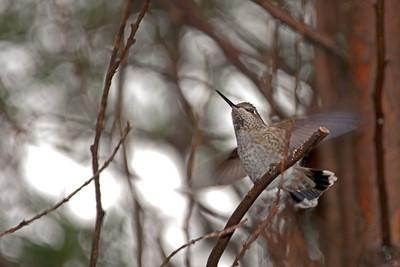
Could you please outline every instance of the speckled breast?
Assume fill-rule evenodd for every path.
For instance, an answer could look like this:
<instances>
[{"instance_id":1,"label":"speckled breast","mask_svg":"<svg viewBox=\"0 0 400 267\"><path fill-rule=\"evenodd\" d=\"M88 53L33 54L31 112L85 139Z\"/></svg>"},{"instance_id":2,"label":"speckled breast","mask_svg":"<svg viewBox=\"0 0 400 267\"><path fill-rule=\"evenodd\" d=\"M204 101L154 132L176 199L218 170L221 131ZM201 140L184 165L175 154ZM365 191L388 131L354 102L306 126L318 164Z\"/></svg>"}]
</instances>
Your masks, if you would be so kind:
<instances>
[{"instance_id":1,"label":"speckled breast","mask_svg":"<svg viewBox=\"0 0 400 267\"><path fill-rule=\"evenodd\" d=\"M238 145L238 154L245 170L253 182L260 178L268 171L269 167L272 163L279 163L282 158L284 147L283 134L279 131L280 129L275 130L263 129L263 130L254 132L250 131L239 131L236 133L236 137Z\"/></svg>"}]
</instances>

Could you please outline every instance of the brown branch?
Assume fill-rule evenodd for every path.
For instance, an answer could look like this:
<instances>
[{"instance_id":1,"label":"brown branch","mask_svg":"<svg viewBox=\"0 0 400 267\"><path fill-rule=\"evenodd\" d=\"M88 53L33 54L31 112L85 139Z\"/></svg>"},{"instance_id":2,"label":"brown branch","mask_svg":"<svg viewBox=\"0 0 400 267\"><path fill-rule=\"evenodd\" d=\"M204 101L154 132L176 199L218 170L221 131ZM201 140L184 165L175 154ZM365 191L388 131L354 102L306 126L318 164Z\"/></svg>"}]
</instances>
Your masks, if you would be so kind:
<instances>
[{"instance_id":1,"label":"brown branch","mask_svg":"<svg viewBox=\"0 0 400 267\"><path fill-rule=\"evenodd\" d=\"M194 164L195 154L196 149L199 142L199 132L197 119L193 110L190 104L185 97L179 84L178 67L179 56L176 52L177 47L171 48L165 41L162 37L158 28L157 33L157 38L158 40L167 52L170 60L170 70L168 74L169 78L174 82L178 99L185 113L189 120L192 127L191 145L187 163L186 181L186 185L188 188L192 188L192 176ZM187 242L190 240L190 220L192 216L195 202L192 195L188 193L188 202L187 211L184 217L183 230L185 238ZM190 267L191 265L190 249L187 249L184 258L185 266ZM174 44L178 44L175 41Z\"/></svg>"},{"instance_id":2,"label":"brown branch","mask_svg":"<svg viewBox=\"0 0 400 267\"><path fill-rule=\"evenodd\" d=\"M186 181L188 188L192 188L192 179L194 163L196 149L199 143L199 132L197 124L197 120L195 118L194 113L189 104L187 102L188 108L189 106L189 111L188 115L191 114L192 115L194 132L192 134L191 147L188 160L187 169L187 177ZM189 241L190 239L190 220L192 216L195 202L192 195L188 194L189 201L186 215L184 221L184 225L183 229L185 234L186 240ZM190 267L191 266L190 257L190 249L187 249L185 256L185 266ZM182 101L187 101L183 96L180 87L179 90L182 95Z\"/></svg>"},{"instance_id":3,"label":"brown branch","mask_svg":"<svg viewBox=\"0 0 400 267\"><path fill-rule=\"evenodd\" d=\"M272 220L278 211L280 198L280 187L277 192L277 197L273 205L270 209L269 213L265 219L259 224L257 228L246 241L243 245L241 249L235 259L232 265L233 266L237 266L239 265L239 261L250 247L250 246L258 237L267 227L267 226L271 225Z\"/></svg>"},{"instance_id":4,"label":"brown branch","mask_svg":"<svg viewBox=\"0 0 400 267\"><path fill-rule=\"evenodd\" d=\"M264 190L282 171L281 164L284 164L284 170L288 169L303 157L325 138L329 133L328 128L320 127L304 144L290 154L288 158L283 160L284 162L274 166L260 179L259 179L249 191L237 207L226 224L225 229L237 224L243 217L258 197ZM208 258L207 267L216 267L234 232L233 230L232 232L219 238Z\"/></svg>"},{"instance_id":5,"label":"brown branch","mask_svg":"<svg viewBox=\"0 0 400 267\"><path fill-rule=\"evenodd\" d=\"M279 48L278 44L280 23L278 22L274 24L274 36L272 42L272 48L273 54L270 60L271 73L265 72L261 78L260 83L260 89L267 100L270 106L272 112L270 116L276 115L280 118L285 118L285 112L274 99L273 94L274 90L273 85L273 78L277 76L277 64L279 57Z\"/></svg>"},{"instance_id":6,"label":"brown branch","mask_svg":"<svg viewBox=\"0 0 400 267\"><path fill-rule=\"evenodd\" d=\"M66 197L57 203L53 206L49 208L44 210L36 215L27 220L23 220L15 226L8 229L0 233L0 238L8 234L13 233L30 224L40 218L56 210L61 206L67 202L75 195L94 180L95 176L98 175L107 168L114 158L121 145L124 141L126 137L130 130L129 124L127 124L121 137L110 156L93 176L87 180L79 187L72 192Z\"/></svg>"},{"instance_id":7,"label":"brown branch","mask_svg":"<svg viewBox=\"0 0 400 267\"><path fill-rule=\"evenodd\" d=\"M92 165L93 173L96 174L99 168L98 163L98 154L101 136L104 126L106 107L107 109L107 101L110 89L112 79L117 69L127 53L130 47L136 42L134 37L138 29L139 25L149 8L149 0L145 2L137 19L134 25L131 25L131 31L123 50L121 52L120 47L125 27L131 11L133 2L132 0L127 0L125 4L122 20L121 20L118 31L115 36L114 44L105 78L102 96L100 105L97 117L94 141L90 148L92 156ZM101 199L100 180L99 174L94 176L96 203L96 217L95 228L92 239L92 246L90 260L90 267L96 267L97 262L102 223L105 213L102 207ZM120 52L120 56L119 60L117 59L119 50Z\"/></svg>"},{"instance_id":8,"label":"brown branch","mask_svg":"<svg viewBox=\"0 0 400 267\"><path fill-rule=\"evenodd\" d=\"M348 56L343 50L338 48L338 46L334 40L330 36L318 31L306 24L295 19L285 11L278 6L273 4L270 0L252 0L258 4L262 7L273 17L284 23L288 26L293 30L297 32L303 36L309 41L323 48L327 51L335 56L339 57L346 62L348 61Z\"/></svg>"},{"instance_id":9,"label":"brown branch","mask_svg":"<svg viewBox=\"0 0 400 267\"><path fill-rule=\"evenodd\" d=\"M127 149L124 142L122 146L123 160L123 165L125 172L131 199L133 206L132 230L136 235L136 243L137 247L136 252L136 261L138 267L143 267L143 253L144 237L144 233L142 223L142 218L143 210L137 195L136 189L132 181L132 179L135 177L129 169ZM121 128L121 122L121 120L118 123ZM122 135L122 129L120 128L121 133Z\"/></svg>"},{"instance_id":10,"label":"brown branch","mask_svg":"<svg viewBox=\"0 0 400 267\"><path fill-rule=\"evenodd\" d=\"M172 252L164 261L160 266L161 267L166 266L173 256L183 249L192 245L199 241L213 238L217 237L219 238L230 234L238 228L243 227L247 220L248 219L243 220L243 221L229 227L224 227L226 228L220 231L215 231L191 240Z\"/></svg>"},{"instance_id":11,"label":"brown branch","mask_svg":"<svg viewBox=\"0 0 400 267\"><path fill-rule=\"evenodd\" d=\"M132 220L131 225L132 229L132 233L135 233L136 248L133 249L135 254L136 265L139 267L143 267L143 260L144 234L142 223L142 218L143 212L142 207L137 195L136 189L132 181L135 178L129 167L128 159L127 144L125 141L122 145L122 162L126 180L128 185L129 190L129 194L132 202ZM115 116L116 124L119 130L119 135L123 134L122 124L123 120L123 113L124 85L127 62L126 58L123 60L121 60L119 73L117 82L117 94L115 110ZM120 50L124 49L121 45Z\"/></svg>"},{"instance_id":12,"label":"brown branch","mask_svg":"<svg viewBox=\"0 0 400 267\"><path fill-rule=\"evenodd\" d=\"M389 213L388 200L386 185L386 181L384 164L385 160L384 141L383 142L384 135L383 130L384 116L382 100L383 89L384 83L386 62L385 57L384 13L384 0L378 0L375 5L376 23L376 59L377 63L376 68L375 89L374 87L373 95L375 118L375 131L374 135L375 151L376 165L377 175L376 180L378 188L378 192L381 216L381 225L382 245L386 247L392 247L391 238L390 217Z\"/></svg>"},{"instance_id":13,"label":"brown branch","mask_svg":"<svg viewBox=\"0 0 400 267\"><path fill-rule=\"evenodd\" d=\"M188 160L187 171L187 184L188 188L192 188L192 179L194 163L196 149L199 143L200 136L197 124L197 120L193 117L194 121L194 126L193 124L194 131L192 134L191 147ZM186 214L184 222L184 227L185 236L188 242L190 239L190 228L189 230L190 223L190 219L192 216L195 202L192 195L188 194L189 201L188 206L187 214ZM187 267L191 267L190 258L190 250L188 249L186 254L185 257L185 263ZM189 113L194 114L191 108L190 107L191 112Z\"/></svg>"},{"instance_id":14,"label":"brown branch","mask_svg":"<svg viewBox=\"0 0 400 267\"><path fill-rule=\"evenodd\" d=\"M160 253L163 259L167 259L168 256L167 255L162 245L161 234L162 233L158 233L157 238L157 242ZM162 263L165 264L162 266L169 267L175 267L175 265L174 265L169 261L167 262Z\"/></svg>"},{"instance_id":15,"label":"brown branch","mask_svg":"<svg viewBox=\"0 0 400 267\"><path fill-rule=\"evenodd\" d=\"M295 67L296 71L295 78L295 83L293 91L294 109L294 115L296 116L298 112L300 100L298 94L298 92L300 88L300 84L301 80L300 79L301 59L300 49L301 39L303 38L297 38L294 45L295 57Z\"/></svg>"}]
</instances>

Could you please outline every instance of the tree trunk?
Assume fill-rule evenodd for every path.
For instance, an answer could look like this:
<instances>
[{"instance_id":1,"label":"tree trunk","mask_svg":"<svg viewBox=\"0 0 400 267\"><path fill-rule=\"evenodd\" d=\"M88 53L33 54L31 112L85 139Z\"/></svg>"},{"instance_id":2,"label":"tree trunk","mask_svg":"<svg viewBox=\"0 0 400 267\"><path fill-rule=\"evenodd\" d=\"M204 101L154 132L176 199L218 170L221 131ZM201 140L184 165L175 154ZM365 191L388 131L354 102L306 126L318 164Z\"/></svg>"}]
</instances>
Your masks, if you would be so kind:
<instances>
[{"instance_id":1,"label":"tree trunk","mask_svg":"<svg viewBox=\"0 0 400 267\"><path fill-rule=\"evenodd\" d=\"M384 151L383 155L387 195L387 203L382 203L377 181L383 177L377 177L377 158L375 144L376 119L373 93L375 89L375 81L377 69L376 58L376 17L374 1L355 0L351 1L316 1L317 29L336 37L340 33L346 35L350 63L345 67L325 52L316 47L315 60L316 75L314 87L323 105L334 106L346 100L357 108L361 118L359 130L354 139L342 138L336 146L324 146L319 155L319 166L334 169L340 179L335 194L329 193L324 204L323 217L320 226L322 245L324 249L327 266L358 266L362 263L374 265L381 261L375 257L371 260L369 256L371 250L380 255L383 241L382 235L385 223L385 216L382 216L382 207L389 204L390 238L391 244L398 246L400 241L400 202L399 195L400 181L399 177L400 167L400 137L398 133L400 128L400 94L398 78L400 73L400 20L397 14L400 14L400 1L385 1L384 17L385 21L384 27L386 55L387 64L385 70L382 102L384 119L383 129Z\"/></svg>"}]
</instances>

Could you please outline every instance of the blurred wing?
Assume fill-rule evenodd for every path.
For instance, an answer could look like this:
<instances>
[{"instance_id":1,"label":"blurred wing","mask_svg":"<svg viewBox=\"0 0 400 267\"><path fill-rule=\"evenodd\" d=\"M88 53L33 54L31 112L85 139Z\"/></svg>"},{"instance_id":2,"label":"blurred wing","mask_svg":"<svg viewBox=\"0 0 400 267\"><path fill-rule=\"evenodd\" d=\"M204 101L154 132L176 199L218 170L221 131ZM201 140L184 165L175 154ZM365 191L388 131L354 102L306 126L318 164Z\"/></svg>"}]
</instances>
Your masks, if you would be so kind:
<instances>
[{"instance_id":1,"label":"blurred wing","mask_svg":"<svg viewBox=\"0 0 400 267\"><path fill-rule=\"evenodd\" d=\"M359 119L354 113L342 112L335 112L331 113L319 114L293 120L288 120L274 124L273 126L281 128L288 129L292 128L292 131L290 141L290 150L296 149L306 141L320 127L326 127L330 132L330 133L325 140L328 140L339 136L354 130L357 128L358 123Z\"/></svg>"},{"instance_id":2,"label":"blurred wing","mask_svg":"<svg viewBox=\"0 0 400 267\"><path fill-rule=\"evenodd\" d=\"M227 158L220 162L215 170L215 177L216 185L225 185L233 183L238 180L245 177L247 175L242 165L237 152L237 148L234 148Z\"/></svg>"},{"instance_id":3,"label":"blurred wing","mask_svg":"<svg viewBox=\"0 0 400 267\"><path fill-rule=\"evenodd\" d=\"M219 159L211 159L204 162L195 167L194 171L193 184L193 189L199 189L212 186L226 185L231 184L242 178L243 178L247 175L241 164L240 160L237 153L237 147L230 152Z\"/></svg>"}]
</instances>

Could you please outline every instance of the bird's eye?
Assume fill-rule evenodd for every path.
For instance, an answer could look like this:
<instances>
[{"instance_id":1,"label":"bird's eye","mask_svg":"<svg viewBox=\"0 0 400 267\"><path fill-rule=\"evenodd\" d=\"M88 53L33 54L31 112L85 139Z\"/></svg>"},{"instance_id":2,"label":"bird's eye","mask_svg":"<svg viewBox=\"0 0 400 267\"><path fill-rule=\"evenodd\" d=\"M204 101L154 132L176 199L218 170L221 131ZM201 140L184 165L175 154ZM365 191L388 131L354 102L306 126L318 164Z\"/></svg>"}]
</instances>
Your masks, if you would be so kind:
<instances>
[{"instance_id":1,"label":"bird's eye","mask_svg":"<svg viewBox=\"0 0 400 267\"><path fill-rule=\"evenodd\" d=\"M247 108L247 111L253 114L255 114L256 113L254 108Z\"/></svg>"}]
</instances>

